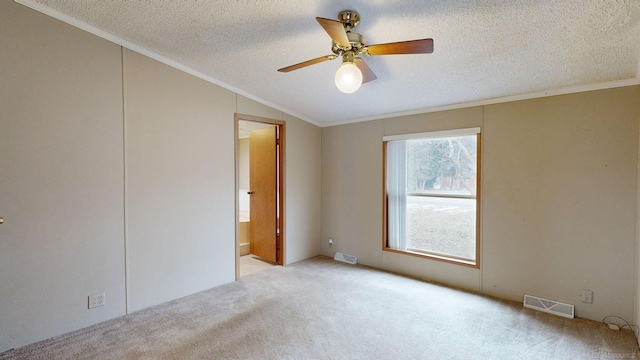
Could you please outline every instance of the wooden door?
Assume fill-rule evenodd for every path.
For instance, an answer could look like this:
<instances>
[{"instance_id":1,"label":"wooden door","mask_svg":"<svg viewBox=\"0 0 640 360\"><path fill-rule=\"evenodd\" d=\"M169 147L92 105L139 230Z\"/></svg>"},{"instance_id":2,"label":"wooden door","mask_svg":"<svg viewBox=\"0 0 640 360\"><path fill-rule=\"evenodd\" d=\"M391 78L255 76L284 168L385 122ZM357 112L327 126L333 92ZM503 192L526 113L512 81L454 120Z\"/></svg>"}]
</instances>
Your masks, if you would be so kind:
<instances>
[{"instance_id":1,"label":"wooden door","mask_svg":"<svg viewBox=\"0 0 640 360\"><path fill-rule=\"evenodd\" d=\"M251 131L249 135L250 190L252 194L250 198L250 253L276 263L277 239L277 158L277 131L275 125L270 127Z\"/></svg>"}]
</instances>

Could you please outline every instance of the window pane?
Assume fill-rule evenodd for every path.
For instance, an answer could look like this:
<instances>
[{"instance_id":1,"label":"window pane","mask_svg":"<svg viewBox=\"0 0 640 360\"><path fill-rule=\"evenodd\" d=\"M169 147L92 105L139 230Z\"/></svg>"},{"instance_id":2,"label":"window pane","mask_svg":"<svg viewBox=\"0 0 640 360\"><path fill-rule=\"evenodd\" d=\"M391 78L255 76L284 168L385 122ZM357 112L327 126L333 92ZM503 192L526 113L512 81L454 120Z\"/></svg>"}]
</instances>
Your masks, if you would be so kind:
<instances>
[{"instance_id":1,"label":"window pane","mask_svg":"<svg viewBox=\"0 0 640 360\"><path fill-rule=\"evenodd\" d=\"M427 135L424 139L391 140L387 142L386 186L387 218L386 244L390 249L420 253L476 266L477 228L477 194L478 134L455 136L431 137ZM397 141L401 146L394 146ZM404 149L401 153L397 148Z\"/></svg>"},{"instance_id":2,"label":"window pane","mask_svg":"<svg viewBox=\"0 0 640 360\"><path fill-rule=\"evenodd\" d=\"M431 139L411 140L407 141L407 192L412 193L419 193L439 195L455 195L476 196L476 190L477 136L463 136Z\"/></svg>"},{"instance_id":3,"label":"window pane","mask_svg":"<svg viewBox=\"0 0 640 360\"><path fill-rule=\"evenodd\" d=\"M474 260L476 253L476 199L470 199L415 196L407 196L407 250L417 250Z\"/></svg>"}]
</instances>

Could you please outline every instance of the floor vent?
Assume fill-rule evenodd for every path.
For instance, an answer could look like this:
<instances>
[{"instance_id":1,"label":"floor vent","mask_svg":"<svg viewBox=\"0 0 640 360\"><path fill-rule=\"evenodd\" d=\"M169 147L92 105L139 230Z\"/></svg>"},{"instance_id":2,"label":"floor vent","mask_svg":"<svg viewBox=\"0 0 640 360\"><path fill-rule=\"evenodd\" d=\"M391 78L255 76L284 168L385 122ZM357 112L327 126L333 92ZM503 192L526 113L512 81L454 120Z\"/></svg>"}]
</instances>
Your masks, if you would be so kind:
<instances>
[{"instance_id":1,"label":"floor vent","mask_svg":"<svg viewBox=\"0 0 640 360\"><path fill-rule=\"evenodd\" d=\"M348 263L351 264L356 264L357 262L357 257L355 256L350 255L338 252L335 253L334 260L335 260Z\"/></svg>"},{"instance_id":2,"label":"floor vent","mask_svg":"<svg viewBox=\"0 0 640 360\"><path fill-rule=\"evenodd\" d=\"M574 318L574 312L575 310L573 305L563 303L555 301L537 297L529 295L525 295L523 304L525 308L529 308L556 315L568 318Z\"/></svg>"}]
</instances>

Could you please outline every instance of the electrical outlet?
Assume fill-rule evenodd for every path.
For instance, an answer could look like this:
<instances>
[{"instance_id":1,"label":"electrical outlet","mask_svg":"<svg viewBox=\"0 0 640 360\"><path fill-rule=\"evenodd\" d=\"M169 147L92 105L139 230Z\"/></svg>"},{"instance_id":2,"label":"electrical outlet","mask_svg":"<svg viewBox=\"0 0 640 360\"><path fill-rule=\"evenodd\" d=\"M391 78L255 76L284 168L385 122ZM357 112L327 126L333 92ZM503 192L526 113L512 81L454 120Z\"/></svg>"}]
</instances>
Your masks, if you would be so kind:
<instances>
[{"instance_id":1,"label":"electrical outlet","mask_svg":"<svg viewBox=\"0 0 640 360\"><path fill-rule=\"evenodd\" d=\"M105 293L100 293L102 294L98 294L90 295L88 298L88 307L89 309L105 305Z\"/></svg>"},{"instance_id":2,"label":"electrical outlet","mask_svg":"<svg viewBox=\"0 0 640 360\"><path fill-rule=\"evenodd\" d=\"M329 239L328 242L330 247L333 248L334 246L334 241L333 239Z\"/></svg>"},{"instance_id":3,"label":"electrical outlet","mask_svg":"<svg viewBox=\"0 0 640 360\"><path fill-rule=\"evenodd\" d=\"M583 290L582 290L580 298L582 302L591 304L593 301L593 292L594 291L585 289Z\"/></svg>"}]
</instances>

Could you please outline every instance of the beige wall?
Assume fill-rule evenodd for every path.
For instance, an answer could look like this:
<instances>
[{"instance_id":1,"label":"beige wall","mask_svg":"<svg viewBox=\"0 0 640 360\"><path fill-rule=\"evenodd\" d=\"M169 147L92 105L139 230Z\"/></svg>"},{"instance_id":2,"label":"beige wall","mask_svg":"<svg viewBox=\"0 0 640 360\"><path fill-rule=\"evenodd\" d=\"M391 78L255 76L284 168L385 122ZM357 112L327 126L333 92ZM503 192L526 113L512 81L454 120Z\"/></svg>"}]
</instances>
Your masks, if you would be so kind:
<instances>
[{"instance_id":1,"label":"beige wall","mask_svg":"<svg viewBox=\"0 0 640 360\"><path fill-rule=\"evenodd\" d=\"M483 292L516 300L523 292L575 304L577 315L596 320L613 314L632 319L634 295L634 260L636 217L638 118L640 111L640 87L637 86L487 106L485 110L483 200ZM582 288L594 291L594 304L584 304L578 299Z\"/></svg>"},{"instance_id":2,"label":"beige wall","mask_svg":"<svg viewBox=\"0 0 640 360\"><path fill-rule=\"evenodd\" d=\"M129 50L124 50L124 62L126 145L125 151L127 206L127 262L129 310L134 311L213 287L235 279L234 206L234 127L235 94L231 92Z\"/></svg>"},{"instance_id":3,"label":"beige wall","mask_svg":"<svg viewBox=\"0 0 640 360\"><path fill-rule=\"evenodd\" d=\"M640 87L637 86L387 119L371 122L324 128L322 149L323 201L322 252L332 257L335 250L356 255L362 263L504 298L520 301L525 293L575 304L577 316L598 320L607 315L615 314L632 320L634 311L637 170L638 148L638 121L640 117ZM476 126L482 127L482 249L480 270L382 251L382 135L441 130ZM579 296L582 289L594 290L594 304L581 304ZM335 240L337 246L331 250L326 243L329 237Z\"/></svg>"},{"instance_id":4,"label":"beige wall","mask_svg":"<svg viewBox=\"0 0 640 360\"><path fill-rule=\"evenodd\" d=\"M9 1L0 1L0 214L6 220L0 227L0 352L5 350L125 314L123 142L121 48ZM87 311L88 295L106 292L106 306Z\"/></svg>"},{"instance_id":5,"label":"beige wall","mask_svg":"<svg viewBox=\"0 0 640 360\"><path fill-rule=\"evenodd\" d=\"M321 132L318 127L283 113L283 119L286 123L286 173L285 177L286 195L286 213L285 217L286 239L286 265L320 254L321 208Z\"/></svg>"},{"instance_id":6,"label":"beige wall","mask_svg":"<svg viewBox=\"0 0 640 360\"><path fill-rule=\"evenodd\" d=\"M6 221L0 228L0 352L83 327L234 280L235 276L235 229L234 112L286 120L288 140L287 149L286 190L294 195L287 198L287 264L320 254L320 128L206 82L9 1L1 1L0 6L0 144L0 214ZM87 310L87 295L106 292L106 306Z\"/></svg>"},{"instance_id":7,"label":"beige wall","mask_svg":"<svg viewBox=\"0 0 640 360\"><path fill-rule=\"evenodd\" d=\"M322 249L324 254L334 256L333 250L358 256L361 263L375 267L383 268L381 253L382 207L382 148L381 141L384 129L382 121L371 121L362 123L323 128L322 139ZM335 246L332 250L328 246L328 238L333 238Z\"/></svg>"}]
</instances>

